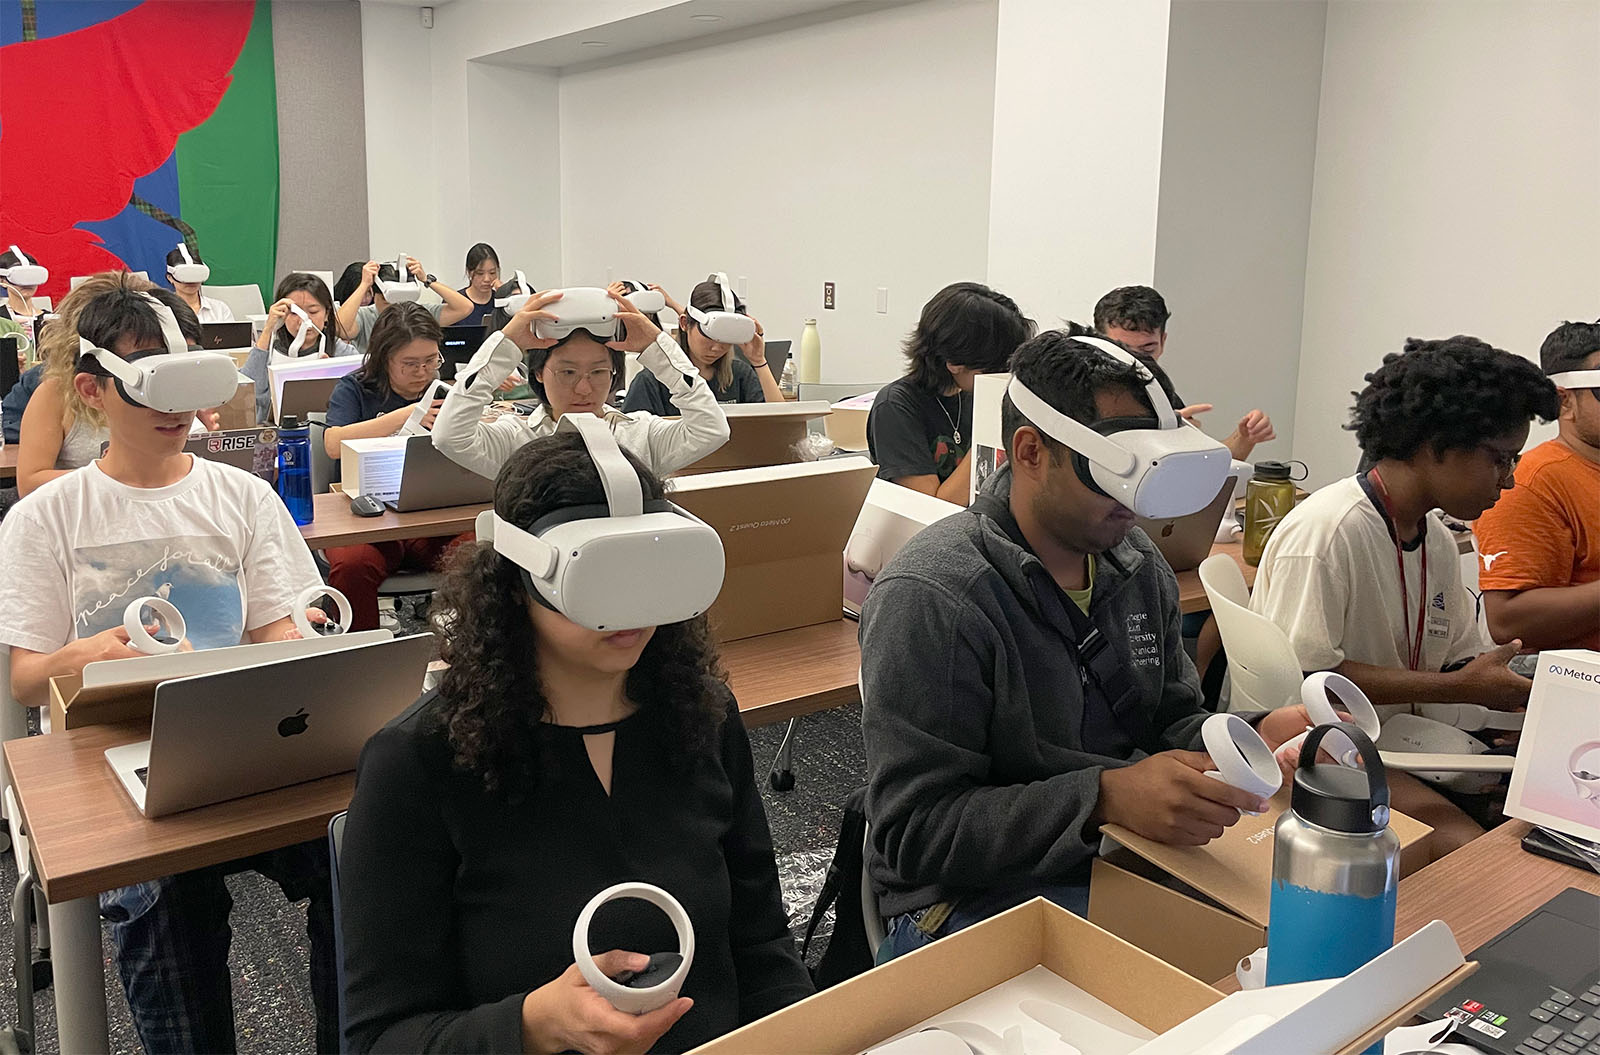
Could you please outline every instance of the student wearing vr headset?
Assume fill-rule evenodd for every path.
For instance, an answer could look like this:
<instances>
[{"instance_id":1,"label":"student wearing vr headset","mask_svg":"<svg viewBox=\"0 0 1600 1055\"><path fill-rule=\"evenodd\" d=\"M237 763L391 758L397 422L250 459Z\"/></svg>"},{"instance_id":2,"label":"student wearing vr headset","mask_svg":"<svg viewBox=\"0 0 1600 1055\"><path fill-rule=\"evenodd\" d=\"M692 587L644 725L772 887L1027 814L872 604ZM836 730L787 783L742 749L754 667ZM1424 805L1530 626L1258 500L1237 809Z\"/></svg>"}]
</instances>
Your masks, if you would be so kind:
<instances>
[{"instance_id":1,"label":"student wearing vr headset","mask_svg":"<svg viewBox=\"0 0 1600 1055\"><path fill-rule=\"evenodd\" d=\"M1558 436L1530 450L1515 467L1516 485L1478 519L1474 527L1481 564L1479 578L1489 630L1497 642L1520 638L1525 649L1536 651L1573 647L1600 650L1600 323L1564 323L1546 337L1540 352L1542 371L1556 385L1560 401Z\"/></svg>"},{"instance_id":2,"label":"student wearing vr headset","mask_svg":"<svg viewBox=\"0 0 1600 1055\"><path fill-rule=\"evenodd\" d=\"M0 334L7 332L23 332L32 343L35 323L45 312L32 300L39 287L48 281L50 271L15 245L11 245L6 251L0 254L0 285L6 292L5 304L0 305Z\"/></svg>"},{"instance_id":3,"label":"student wearing vr headset","mask_svg":"<svg viewBox=\"0 0 1600 1055\"><path fill-rule=\"evenodd\" d=\"M231 309L226 302L203 296L202 285L210 278L210 269L196 252L191 252L186 242L181 242L166 256L166 270L173 289L194 312L201 323L218 323L235 321Z\"/></svg>"},{"instance_id":4,"label":"student wearing vr headset","mask_svg":"<svg viewBox=\"0 0 1600 1055\"><path fill-rule=\"evenodd\" d=\"M1227 450L1175 416L1164 377L1105 339L1050 331L1017 348L1001 416L1009 456L969 511L932 524L905 545L876 579L861 616L863 733L868 770L869 870L890 930L879 959L896 956L1040 894L1083 915L1099 826L1114 822L1159 842L1202 846L1262 802L1205 774L1213 762L1202 750L1201 726L1207 716L1195 670L1182 647L1176 577L1134 519L1191 513L1213 500L1230 468ZM1275 750L1310 724L1303 706L1246 716Z\"/></svg>"},{"instance_id":5,"label":"student wearing vr headset","mask_svg":"<svg viewBox=\"0 0 1600 1055\"><path fill-rule=\"evenodd\" d=\"M765 358L764 334L760 322L747 314L745 306L728 286L726 274L713 275L693 288L687 313L681 315L677 342L709 386L718 403L782 402L784 396ZM623 404L623 412L645 411L661 417L679 416L667 387L651 374L643 371L634 378ZM665 303L665 294L648 290L628 295L632 298L654 294Z\"/></svg>"},{"instance_id":6,"label":"student wearing vr headset","mask_svg":"<svg viewBox=\"0 0 1600 1055\"><path fill-rule=\"evenodd\" d=\"M465 267L468 284L459 291L472 305L471 312L459 320L456 325L484 326L494 310L497 286L500 282L501 265L495 249L486 243L476 243L466 252Z\"/></svg>"},{"instance_id":7,"label":"student wearing vr headset","mask_svg":"<svg viewBox=\"0 0 1600 1055\"><path fill-rule=\"evenodd\" d=\"M256 382L256 420L261 423L272 423L271 392L268 368L272 356L308 358L340 357L359 354L355 345L336 336L331 323L335 316L332 295L321 277L303 272L290 272L278 284L267 319L241 372Z\"/></svg>"},{"instance_id":8,"label":"student wearing vr headset","mask_svg":"<svg viewBox=\"0 0 1600 1055\"><path fill-rule=\"evenodd\" d=\"M1034 334L1034 324L1022 314L1012 299L979 283L961 282L945 287L927 303L903 350L910 364L909 374L881 388L868 415L867 434L870 457L879 467L877 477L964 506L969 500L974 377L980 374L1005 371L1013 351Z\"/></svg>"},{"instance_id":9,"label":"student wearing vr headset","mask_svg":"<svg viewBox=\"0 0 1600 1055\"><path fill-rule=\"evenodd\" d=\"M1167 336L1166 325L1171 316L1164 299L1159 292L1149 286L1125 286L1110 291L1097 302L1094 309L1094 328L1138 354L1157 361L1162 356ZM1263 411L1255 408L1245 415L1230 434L1222 440L1235 459L1248 460L1256 445L1276 438L1271 421ZM1195 422L1199 415L1213 409L1211 404L1181 405L1180 415Z\"/></svg>"},{"instance_id":10,"label":"student wearing vr headset","mask_svg":"<svg viewBox=\"0 0 1600 1055\"><path fill-rule=\"evenodd\" d=\"M431 431L435 447L463 467L492 478L516 450L531 439L553 432L566 414L593 414L605 420L621 445L655 473L665 476L684 468L724 445L729 435L728 423L711 389L681 348L625 299L604 289L582 287L514 298L505 310L516 309L500 332L490 336L458 376ZM626 415L607 405L623 373L625 352L638 352L640 365L665 385L682 417L670 421L642 411ZM528 377L541 408L525 419L511 414L485 423L484 412L500 385L521 365L526 348Z\"/></svg>"},{"instance_id":11,"label":"student wearing vr headset","mask_svg":"<svg viewBox=\"0 0 1600 1055\"><path fill-rule=\"evenodd\" d=\"M0 527L0 646L10 648L11 691L24 706L44 706L50 677L77 672L93 661L135 658L122 615L130 599L159 592L188 614L187 641L198 649L297 637L291 613L300 592L321 584L312 557L282 502L269 486L250 472L183 452L197 409L220 404L237 388L237 372L226 354L188 350L185 331L198 327L189 308L168 290L137 291L123 274L114 288L92 296L77 318L80 354L73 388L109 424L109 443L99 459L33 492L10 510ZM250 867L276 880L291 900L311 897L312 989L319 1008L318 1050L335 1051L338 1037L329 876L325 841L320 839L230 864L176 875L100 894L101 913L110 923L118 967L140 1041L149 1052L235 1050L230 990L227 873Z\"/></svg>"},{"instance_id":12,"label":"student wearing vr headset","mask_svg":"<svg viewBox=\"0 0 1600 1055\"><path fill-rule=\"evenodd\" d=\"M378 320L362 368L340 379L330 398L323 440L328 456L337 463L343 440L389 436L398 433L439 374L441 329L430 312L417 303L395 305ZM378 628L378 588L383 580L403 569L432 570L453 543L471 538L467 535L418 538L331 548L324 553L329 564L328 583L345 595L352 605L351 631ZM443 400L435 400L420 422L424 429L431 428Z\"/></svg>"},{"instance_id":13,"label":"student wearing vr headset","mask_svg":"<svg viewBox=\"0 0 1600 1055\"><path fill-rule=\"evenodd\" d=\"M478 545L459 559L435 601L447 668L441 684L372 738L362 754L341 853L347 1039L353 1051L684 1051L802 998L813 990L787 927L773 851L746 735L703 615L720 590L725 562L717 533L665 500L663 484L597 418L577 413L512 454L497 478L494 510L479 517ZM646 881L669 891L687 910L694 933L694 963L678 999L641 1016L620 1012L585 982L574 962L574 925L588 900L616 883ZM595 920L588 942L608 976L644 967L643 950L676 948L674 929L656 908L623 900Z\"/></svg>"},{"instance_id":14,"label":"student wearing vr headset","mask_svg":"<svg viewBox=\"0 0 1600 1055\"><path fill-rule=\"evenodd\" d=\"M404 291L410 300L421 303L417 298L422 288L430 289L439 299L424 305L443 326L455 325L473 314L476 306L468 297L431 276L415 257L403 256L406 269L405 278L395 264L369 260L362 266L359 284L349 297L342 300L337 313L339 334L352 342L358 351L364 353L380 315L394 303L389 296Z\"/></svg>"},{"instance_id":15,"label":"student wearing vr headset","mask_svg":"<svg viewBox=\"0 0 1600 1055\"><path fill-rule=\"evenodd\" d=\"M1272 534L1258 568L1249 607L1286 630L1304 672L1331 670L1351 679L1375 705L1478 704L1495 711L1525 708L1532 684L1506 666L1522 642L1493 647L1478 627L1475 601L1462 582L1455 538L1431 509L1468 521L1476 520L1510 489L1532 418L1554 419L1560 409L1555 387L1531 362L1469 336L1440 340L1407 340L1403 354L1389 354L1356 398L1351 424L1369 470L1321 488L1284 517ZM1439 857L1482 833L1482 829L1457 806L1405 773L1390 774L1394 807L1435 827L1431 848Z\"/></svg>"}]
</instances>

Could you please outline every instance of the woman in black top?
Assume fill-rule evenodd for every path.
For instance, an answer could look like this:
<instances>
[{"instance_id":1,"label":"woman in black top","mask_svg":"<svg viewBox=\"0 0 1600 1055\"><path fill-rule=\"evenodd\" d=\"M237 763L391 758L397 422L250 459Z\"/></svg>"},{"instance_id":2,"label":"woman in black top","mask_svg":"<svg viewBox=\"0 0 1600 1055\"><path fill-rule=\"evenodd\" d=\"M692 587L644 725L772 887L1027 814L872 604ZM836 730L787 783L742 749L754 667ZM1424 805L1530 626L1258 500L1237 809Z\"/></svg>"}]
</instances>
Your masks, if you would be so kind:
<instances>
[{"instance_id":1,"label":"woman in black top","mask_svg":"<svg viewBox=\"0 0 1600 1055\"><path fill-rule=\"evenodd\" d=\"M879 466L879 478L964 506L969 500L974 377L980 374L1005 371L1016 348L1033 335L1034 325L1010 298L980 283L962 282L945 287L924 306L916 328L906 341L905 354L911 366L907 375L880 388L869 413L867 431L870 457Z\"/></svg>"},{"instance_id":2,"label":"woman in black top","mask_svg":"<svg viewBox=\"0 0 1600 1055\"><path fill-rule=\"evenodd\" d=\"M501 264L493 247L485 243L476 243L467 252L465 263L468 285L459 291L472 303L472 311L454 324L461 326L483 326L487 317L494 312L495 291L500 281Z\"/></svg>"},{"instance_id":3,"label":"woman in black top","mask_svg":"<svg viewBox=\"0 0 1600 1055\"><path fill-rule=\"evenodd\" d=\"M738 346L711 340L688 313L669 299L668 306L679 315L678 341L686 354L704 377L719 403L745 403L782 402L784 397L766 361L763 329L757 319L755 337L745 345ZM629 386L622 408L624 412L646 411L659 417L681 416L665 385L647 371L641 371ZM701 312L725 311L721 286L713 279L695 285L689 303ZM742 301L735 297L736 312L748 315Z\"/></svg>"},{"instance_id":4,"label":"woman in black top","mask_svg":"<svg viewBox=\"0 0 1600 1055\"><path fill-rule=\"evenodd\" d=\"M354 1051L683 1051L787 1005L813 991L787 929L768 826L755 784L749 744L702 616L683 623L610 634L587 630L531 599L517 566L483 544L462 555L436 600L448 668L441 684L374 736L363 752L340 857L348 1039ZM623 1014L584 983L572 960L572 931L583 906L599 891L625 880L652 883L673 893L693 919L697 952L679 999L642 1017ZM578 434L564 431L526 444L506 463L496 482L495 512L525 530L553 510L607 502L594 466ZM641 968L646 954L678 949L666 916L643 902L621 900L595 918L589 947L621 951L600 964L609 973ZM629 455L649 497L662 498L663 485Z\"/></svg>"}]
</instances>

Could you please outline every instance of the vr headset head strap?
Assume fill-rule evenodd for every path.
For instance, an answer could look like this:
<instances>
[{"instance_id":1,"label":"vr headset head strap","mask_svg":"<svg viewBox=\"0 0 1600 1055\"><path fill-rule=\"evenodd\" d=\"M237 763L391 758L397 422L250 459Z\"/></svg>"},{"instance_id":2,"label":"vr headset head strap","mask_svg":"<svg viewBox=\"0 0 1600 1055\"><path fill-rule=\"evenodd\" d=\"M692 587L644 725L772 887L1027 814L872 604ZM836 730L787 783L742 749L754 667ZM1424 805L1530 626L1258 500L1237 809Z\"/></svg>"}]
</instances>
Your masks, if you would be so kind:
<instances>
[{"instance_id":1,"label":"vr headset head strap","mask_svg":"<svg viewBox=\"0 0 1600 1055\"><path fill-rule=\"evenodd\" d=\"M188 249L186 242L180 241L176 247L182 258L184 264L194 264L195 262Z\"/></svg>"},{"instance_id":2,"label":"vr headset head strap","mask_svg":"<svg viewBox=\"0 0 1600 1055\"><path fill-rule=\"evenodd\" d=\"M294 339L288 347L287 352L291 357L298 356L301 349L305 346L308 335L315 332L319 346L324 332L313 323L306 311L297 304L290 302L289 307L292 313L300 317L302 324Z\"/></svg>"},{"instance_id":3,"label":"vr headset head strap","mask_svg":"<svg viewBox=\"0 0 1600 1055\"><path fill-rule=\"evenodd\" d=\"M144 381L145 373L136 363L130 363L109 349L100 348L85 338L79 336L80 357L92 357L117 381L124 385L138 386ZM161 328L167 353L176 355L188 353L188 346L171 308L147 293L139 293L155 310Z\"/></svg>"},{"instance_id":4,"label":"vr headset head strap","mask_svg":"<svg viewBox=\"0 0 1600 1055\"><path fill-rule=\"evenodd\" d=\"M1137 458L1132 452L1083 424L1057 410L1034 393L1013 374L1008 384L1006 394L1029 421L1052 438L1118 476L1123 476L1133 471L1137 464Z\"/></svg>"},{"instance_id":5,"label":"vr headset head strap","mask_svg":"<svg viewBox=\"0 0 1600 1055\"><path fill-rule=\"evenodd\" d=\"M593 414L564 414L557 432L571 427L578 432L599 474L611 517L640 516L644 511L643 489L637 473L622 451L606 421Z\"/></svg>"},{"instance_id":6,"label":"vr headset head strap","mask_svg":"<svg viewBox=\"0 0 1600 1055\"><path fill-rule=\"evenodd\" d=\"M9 246L10 252L16 256L20 265L37 265L37 260L28 257L17 245L13 244Z\"/></svg>"},{"instance_id":7,"label":"vr headset head strap","mask_svg":"<svg viewBox=\"0 0 1600 1055\"><path fill-rule=\"evenodd\" d=\"M1071 339L1100 350L1114 358L1136 368L1145 382L1145 390L1162 429L1177 428L1179 423L1176 415L1158 381L1152 372L1134 356L1123 348L1106 339L1090 336L1078 336Z\"/></svg>"},{"instance_id":8,"label":"vr headset head strap","mask_svg":"<svg viewBox=\"0 0 1600 1055\"><path fill-rule=\"evenodd\" d=\"M737 301L726 273L722 272L716 272L713 277L719 287L721 293L724 311L731 313L737 313Z\"/></svg>"},{"instance_id":9,"label":"vr headset head strap","mask_svg":"<svg viewBox=\"0 0 1600 1055\"><path fill-rule=\"evenodd\" d=\"M1559 388L1564 388L1569 390L1580 389L1600 389L1600 369L1567 371L1550 375L1548 379Z\"/></svg>"}]
</instances>

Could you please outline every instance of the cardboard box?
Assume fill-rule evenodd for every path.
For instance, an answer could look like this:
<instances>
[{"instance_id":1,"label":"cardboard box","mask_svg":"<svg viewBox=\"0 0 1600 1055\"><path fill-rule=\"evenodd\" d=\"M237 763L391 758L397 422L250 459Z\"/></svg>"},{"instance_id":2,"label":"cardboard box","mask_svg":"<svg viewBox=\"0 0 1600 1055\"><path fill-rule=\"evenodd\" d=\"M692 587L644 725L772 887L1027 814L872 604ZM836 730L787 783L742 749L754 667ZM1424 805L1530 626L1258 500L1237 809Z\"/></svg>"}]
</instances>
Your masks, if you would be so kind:
<instances>
[{"instance_id":1,"label":"cardboard box","mask_svg":"<svg viewBox=\"0 0 1600 1055\"><path fill-rule=\"evenodd\" d=\"M927 526L964 510L962 506L880 479L874 479L848 540L842 560L842 575L845 609L857 617L875 579L903 545Z\"/></svg>"},{"instance_id":2,"label":"cardboard box","mask_svg":"<svg viewBox=\"0 0 1600 1055\"><path fill-rule=\"evenodd\" d=\"M232 398L220 409L221 426L224 431L254 428L257 424L255 400L255 382L241 375L241 379Z\"/></svg>"},{"instance_id":3,"label":"cardboard box","mask_svg":"<svg viewBox=\"0 0 1600 1055\"><path fill-rule=\"evenodd\" d=\"M680 475L788 464L800 461L793 447L807 435L809 421L827 417L832 411L825 401L798 401L779 403L728 404L722 406L730 428L730 438L722 447L681 471Z\"/></svg>"},{"instance_id":4,"label":"cardboard box","mask_svg":"<svg viewBox=\"0 0 1600 1055\"><path fill-rule=\"evenodd\" d=\"M1213 981L1233 975L1239 960L1266 944L1275 824L1290 800L1287 787L1271 799L1271 809L1261 817L1243 817L1220 837L1204 847L1180 847L1157 843L1113 824L1102 828L1102 854L1092 863L1089 920L1195 977ZM1395 811L1390 822L1404 849L1419 844L1433 829Z\"/></svg>"},{"instance_id":5,"label":"cardboard box","mask_svg":"<svg viewBox=\"0 0 1600 1055\"><path fill-rule=\"evenodd\" d=\"M1590 842L1600 841L1600 781L1593 776L1600 771L1600 670L1600 652L1584 649L1548 650L1539 656L1505 806L1505 814Z\"/></svg>"},{"instance_id":6,"label":"cardboard box","mask_svg":"<svg viewBox=\"0 0 1600 1055\"><path fill-rule=\"evenodd\" d=\"M402 478L408 437L401 435L366 439L348 439L341 442L340 466L343 488L352 498L371 493L382 500L393 501L398 497Z\"/></svg>"},{"instance_id":7,"label":"cardboard box","mask_svg":"<svg viewBox=\"0 0 1600 1055\"><path fill-rule=\"evenodd\" d=\"M696 1055L748 1055L753 1052L805 1052L820 1055L850 1055L883 1041L985 991L1041 965L1159 1035L1222 999L1217 991L1044 899L1035 899L820 993L694 1050Z\"/></svg>"},{"instance_id":8,"label":"cardboard box","mask_svg":"<svg viewBox=\"0 0 1600 1055\"><path fill-rule=\"evenodd\" d=\"M727 568L721 593L708 614L718 639L724 642L841 619L843 609L843 584L839 570L843 551L877 469L863 457L845 457L813 462L677 477L669 490L669 498L714 528L723 540Z\"/></svg>"},{"instance_id":9,"label":"cardboard box","mask_svg":"<svg viewBox=\"0 0 1600 1055\"><path fill-rule=\"evenodd\" d=\"M839 449L850 451L867 451L869 447L867 436L867 422L877 394L876 391L850 397L831 404L831 413L825 420L826 433Z\"/></svg>"}]
</instances>

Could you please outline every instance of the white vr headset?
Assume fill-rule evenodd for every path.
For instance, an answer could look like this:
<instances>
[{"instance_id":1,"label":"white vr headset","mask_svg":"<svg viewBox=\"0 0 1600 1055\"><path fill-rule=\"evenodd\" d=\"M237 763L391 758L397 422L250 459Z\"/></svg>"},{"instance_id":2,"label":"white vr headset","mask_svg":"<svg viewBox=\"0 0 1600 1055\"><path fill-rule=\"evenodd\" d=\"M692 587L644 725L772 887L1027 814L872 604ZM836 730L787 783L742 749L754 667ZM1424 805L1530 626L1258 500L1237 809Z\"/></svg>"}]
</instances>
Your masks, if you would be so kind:
<instances>
[{"instance_id":1,"label":"white vr headset","mask_svg":"<svg viewBox=\"0 0 1600 1055\"><path fill-rule=\"evenodd\" d=\"M1600 389L1600 369L1588 370L1569 371L1548 375L1548 379L1559 388L1572 389Z\"/></svg>"},{"instance_id":2,"label":"white vr headset","mask_svg":"<svg viewBox=\"0 0 1600 1055\"><path fill-rule=\"evenodd\" d=\"M715 530L668 500L646 502L639 476L622 452L605 421L590 414L564 414L556 431L577 429L600 476L608 503L565 508L547 515L525 530L503 519L492 509L477 515L477 539L492 543L495 551L518 566L529 594L540 604L591 630L611 632L682 622L706 612L721 590L725 569L723 546Z\"/></svg>"},{"instance_id":3,"label":"white vr headset","mask_svg":"<svg viewBox=\"0 0 1600 1055\"><path fill-rule=\"evenodd\" d=\"M1211 504L1231 470L1231 454L1224 445L1178 418L1155 377L1131 354L1106 339L1082 336L1073 338L1137 368L1146 382L1146 391L1156 417L1109 418L1088 427L1049 405L1013 375L1007 386L1007 394L1019 411L1036 427L1071 450L1074 469L1080 480L1093 491L1108 496L1146 519L1163 519L1191 514Z\"/></svg>"},{"instance_id":4,"label":"white vr headset","mask_svg":"<svg viewBox=\"0 0 1600 1055\"><path fill-rule=\"evenodd\" d=\"M755 320L737 311L737 303L726 273L718 272L712 277L721 290L723 310L706 312L689 305L686 310L690 318L694 320L706 337L715 342L736 345L742 345L753 339L756 333ZM1211 497L1215 497L1215 487Z\"/></svg>"},{"instance_id":5,"label":"white vr headset","mask_svg":"<svg viewBox=\"0 0 1600 1055\"><path fill-rule=\"evenodd\" d=\"M409 277L409 270L407 266L407 254L400 253L396 263L396 270L401 280L391 282L380 279L377 284L385 299L391 303L408 303L417 301L421 296L422 285Z\"/></svg>"},{"instance_id":6,"label":"white vr headset","mask_svg":"<svg viewBox=\"0 0 1600 1055\"><path fill-rule=\"evenodd\" d=\"M1583 763L1585 756L1592 754L1600 755L1600 741L1588 741L1577 746L1569 757L1568 772L1574 784L1575 790L1579 797L1600 806L1600 757L1593 759L1587 764Z\"/></svg>"},{"instance_id":7,"label":"white vr headset","mask_svg":"<svg viewBox=\"0 0 1600 1055\"><path fill-rule=\"evenodd\" d=\"M10 245L9 249L20 261L8 269L0 270L0 277L13 286L35 287L47 283L49 275L48 269L38 264L36 260L29 257L16 245Z\"/></svg>"},{"instance_id":8,"label":"white vr headset","mask_svg":"<svg viewBox=\"0 0 1600 1055\"><path fill-rule=\"evenodd\" d=\"M547 310L558 317L555 321L540 319L535 320L535 335L542 339L564 339L577 329L584 329L597 339L610 340L620 336L619 306L606 290L594 287L574 287L560 290L561 298L550 304Z\"/></svg>"},{"instance_id":9,"label":"white vr headset","mask_svg":"<svg viewBox=\"0 0 1600 1055\"><path fill-rule=\"evenodd\" d=\"M203 263L197 263L189 252L186 243L180 241L176 248L182 257L183 263L168 265L167 272L174 282L191 283L205 283L210 277L210 267Z\"/></svg>"},{"instance_id":10,"label":"white vr headset","mask_svg":"<svg viewBox=\"0 0 1600 1055\"><path fill-rule=\"evenodd\" d=\"M310 318L307 312L297 304L290 302L289 307L290 311L301 319L301 324L292 341L286 350L285 354L290 357L298 357L308 346L308 341L312 334L316 334L316 350L320 350L323 331Z\"/></svg>"},{"instance_id":11,"label":"white vr headset","mask_svg":"<svg viewBox=\"0 0 1600 1055\"><path fill-rule=\"evenodd\" d=\"M143 357L131 363L109 350L98 347L83 337L79 338L80 357L93 357L113 379L124 401L164 413L190 412L223 405L235 394L239 382L237 369L231 357L220 352L191 351L170 308L147 294L141 294L154 308L159 319L167 352Z\"/></svg>"},{"instance_id":12,"label":"white vr headset","mask_svg":"<svg viewBox=\"0 0 1600 1055\"><path fill-rule=\"evenodd\" d=\"M494 306L504 310L508 316L515 315L534 294L534 289L520 269L513 272L516 285L520 292L503 297L494 299Z\"/></svg>"},{"instance_id":13,"label":"white vr headset","mask_svg":"<svg viewBox=\"0 0 1600 1055\"><path fill-rule=\"evenodd\" d=\"M664 294L659 291L650 289L647 284L634 280L626 280L635 287L634 291L627 294L625 299L639 312L646 315L653 315L663 310L666 306Z\"/></svg>"}]
</instances>

